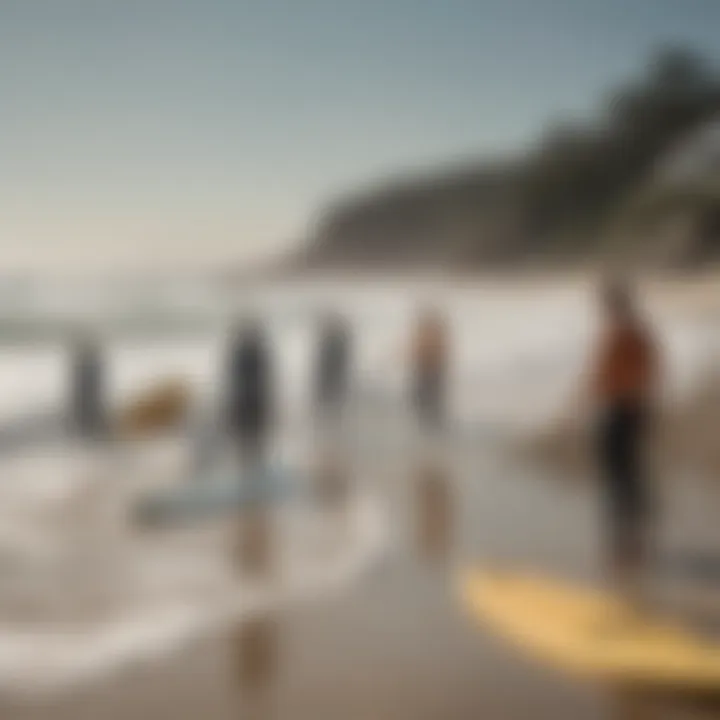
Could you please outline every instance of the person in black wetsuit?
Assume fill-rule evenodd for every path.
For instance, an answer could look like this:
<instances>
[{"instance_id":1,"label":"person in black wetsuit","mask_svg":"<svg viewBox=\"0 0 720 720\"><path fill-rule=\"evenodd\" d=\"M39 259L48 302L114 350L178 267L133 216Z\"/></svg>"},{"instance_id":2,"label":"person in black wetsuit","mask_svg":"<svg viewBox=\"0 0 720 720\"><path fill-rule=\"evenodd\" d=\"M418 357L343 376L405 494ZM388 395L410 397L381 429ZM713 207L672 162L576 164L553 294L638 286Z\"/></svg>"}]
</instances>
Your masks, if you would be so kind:
<instances>
[{"instance_id":1,"label":"person in black wetsuit","mask_svg":"<svg viewBox=\"0 0 720 720\"><path fill-rule=\"evenodd\" d=\"M326 319L321 331L316 367L315 394L316 407L319 413L324 416L329 413L333 414L341 410L346 399L349 385L351 342L349 329L343 318L337 315L332 315Z\"/></svg>"},{"instance_id":2,"label":"person in black wetsuit","mask_svg":"<svg viewBox=\"0 0 720 720\"><path fill-rule=\"evenodd\" d=\"M233 437L239 441L243 449L256 451L261 450L267 438L272 418L272 374L270 354L264 332L258 322L250 322L239 329L231 347L228 374L228 428Z\"/></svg>"},{"instance_id":3,"label":"person in black wetsuit","mask_svg":"<svg viewBox=\"0 0 720 720\"><path fill-rule=\"evenodd\" d=\"M73 356L71 364L72 406L72 422L75 429L84 437L98 437L106 428L106 423L104 403L104 377L101 353L98 346L89 335L83 334L74 341Z\"/></svg>"}]
</instances>

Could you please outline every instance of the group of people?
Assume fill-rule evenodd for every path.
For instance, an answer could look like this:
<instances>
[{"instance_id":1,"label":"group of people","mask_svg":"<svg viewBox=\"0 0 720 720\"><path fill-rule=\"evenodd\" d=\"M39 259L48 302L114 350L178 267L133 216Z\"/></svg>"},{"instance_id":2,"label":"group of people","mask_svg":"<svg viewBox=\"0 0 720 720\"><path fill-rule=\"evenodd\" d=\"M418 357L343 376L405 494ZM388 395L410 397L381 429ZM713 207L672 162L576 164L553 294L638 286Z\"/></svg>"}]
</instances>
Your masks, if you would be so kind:
<instances>
[{"instance_id":1,"label":"group of people","mask_svg":"<svg viewBox=\"0 0 720 720\"><path fill-rule=\"evenodd\" d=\"M267 433L272 422L275 399L275 381L271 348L261 323L255 319L238 324L232 335L223 387L225 399L225 424L228 430L244 443L260 443ZM427 425L439 425L445 413L445 382L447 375L447 331L442 316L435 310L429 309L421 313L411 348L411 363L414 369L412 399L419 418ZM97 436L107 430L109 424L106 397L106 378L101 345L89 334L80 334L73 341L71 418L79 433L86 436ZM349 325L340 314L330 314L322 321L314 374L314 400L317 411L324 415L341 410L346 400L351 384L352 362L352 337Z\"/></svg>"},{"instance_id":2,"label":"group of people","mask_svg":"<svg viewBox=\"0 0 720 720\"><path fill-rule=\"evenodd\" d=\"M244 446L261 447L268 435L273 419L276 400L272 354L267 337L258 321L248 321L238 327L230 344L226 381L225 427ZM327 414L339 411L345 402L349 388L351 368L351 339L349 328L340 316L332 315L323 321L318 346L318 356L315 363L314 398L318 411Z\"/></svg>"},{"instance_id":3,"label":"group of people","mask_svg":"<svg viewBox=\"0 0 720 720\"><path fill-rule=\"evenodd\" d=\"M256 322L247 322L238 328L230 350L228 381L227 425L236 436L244 442L258 444L266 434L271 422L274 404L274 385L271 352L261 326ZM420 314L410 350L412 373L412 403L420 421L427 426L440 426L445 415L448 360L448 335L445 323L438 311L429 308ZM331 314L322 322L314 367L314 405L320 417L336 418L338 413L345 405L352 382L352 337L348 323L339 314Z\"/></svg>"},{"instance_id":4,"label":"group of people","mask_svg":"<svg viewBox=\"0 0 720 720\"><path fill-rule=\"evenodd\" d=\"M647 533L651 494L644 462L644 448L656 406L660 377L659 350L646 321L641 316L629 285L618 280L603 284L600 294L603 328L581 396L585 399L584 410L593 414L597 428L595 454L606 510L611 570L621 582L635 575L647 556ZM262 447L272 426L275 403L272 352L260 322L250 320L237 327L230 345L224 388L226 429L244 446ZM419 313L409 352L411 404L422 426L438 429L445 419L450 360L448 327L445 319L436 308L427 308ZM340 314L329 314L321 324L315 366L314 397L317 412L332 421L345 404L352 380L352 339L349 326ZM76 342L73 389L75 423L85 435L101 434L108 424L103 396L104 376L99 347L86 336Z\"/></svg>"}]
</instances>

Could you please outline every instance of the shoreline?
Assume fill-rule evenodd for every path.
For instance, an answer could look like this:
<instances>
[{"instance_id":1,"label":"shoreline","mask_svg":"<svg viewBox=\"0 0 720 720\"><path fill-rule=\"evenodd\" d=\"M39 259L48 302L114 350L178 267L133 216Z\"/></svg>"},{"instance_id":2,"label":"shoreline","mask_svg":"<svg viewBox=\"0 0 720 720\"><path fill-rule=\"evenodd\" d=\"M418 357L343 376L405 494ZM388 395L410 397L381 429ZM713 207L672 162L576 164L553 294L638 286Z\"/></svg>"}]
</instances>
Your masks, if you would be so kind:
<instances>
[{"instance_id":1,"label":"shoreline","mask_svg":"<svg viewBox=\"0 0 720 720\"><path fill-rule=\"evenodd\" d=\"M35 695L26 701L0 693L0 706L12 720L95 720L110 712L119 719L152 717L191 720L200 717L292 718L296 720L363 720L379 717L396 720L485 717L526 718L529 709L539 708L543 717L596 717L607 700L600 693L565 681L503 650L482 633L475 633L458 607L451 587L456 569L468 564L520 565L577 581L602 582L594 522L597 506L592 492L579 487L571 491L543 480L548 474L539 463L530 464L515 450L487 434L449 458L427 459L424 450L401 452L358 481L377 491L392 528L389 550L380 563L335 596L314 596L259 619L277 626L255 628L252 621L232 623L233 627L212 627L191 642L163 656L130 664L57 697ZM512 319L523 315L517 334L523 338L545 325L554 331L538 339L546 344L560 341L555 329L568 319L564 311L558 316L556 291L547 315L534 313L543 304L538 282L549 288L575 288L585 296L588 277L536 277L534 282L517 276L512 283L491 276L485 284L473 277L463 286L451 278L442 284L454 290L466 287L472 292L457 305L473 343L483 320L477 311L489 286L511 301L522 288L522 308L500 305L493 316L504 357L491 357L487 368L504 367L513 344L505 345ZM672 537L697 546L712 536L716 513L710 489L679 483L674 486ZM655 280L652 292L669 307L680 297L690 310L714 300L716 283ZM497 383L490 371L473 392L481 404L490 402ZM393 274L383 280L406 299L405 281L412 292L421 279ZM255 700L266 702L276 714L254 715ZM559 304L573 311L576 294L562 292ZM325 276L341 296L347 288L337 276ZM466 356L473 366L482 359L482 352ZM525 392L500 382L500 392ZM481 352L495 344L481 339ZM352 478L359 470L349 463ZM496 297L490 292L490 313ZM523 394L525 404L536 401Z\"/></svg>"}]
</instances>

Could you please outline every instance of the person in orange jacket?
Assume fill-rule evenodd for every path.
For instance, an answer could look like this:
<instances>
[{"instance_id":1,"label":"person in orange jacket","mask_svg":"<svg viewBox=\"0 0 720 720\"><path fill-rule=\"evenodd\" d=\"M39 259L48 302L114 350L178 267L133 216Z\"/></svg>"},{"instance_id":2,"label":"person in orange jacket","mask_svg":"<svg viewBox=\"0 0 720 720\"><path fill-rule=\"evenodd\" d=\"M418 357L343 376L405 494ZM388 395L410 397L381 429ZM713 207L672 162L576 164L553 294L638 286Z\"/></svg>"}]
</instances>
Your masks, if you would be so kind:
<instances>
[{"instance_id":1,"label":"person in orange jacket","mask_svg":"<svg viewBox=\"0 0 720 720\"><path fill-rule=\"evenodd\" d=\"M660 361L658 348L653 332L639 313L631 286L617 279L602 286L600 297L604 321L598 345L593 355L587 390L595 408L597 425L596 448L600 479L605 501L609 536L610 570L616 582L624 584L633 580L646 564L648 550L648 535L652 493L646 465L646 447L650 426L655 413L660 379Z\"/></svg>"},{"instance_id":2,"label":"person in orange jacket","mask_svg":"<svg viewBox=\"0 0 720 720\"><path fill-rule=\"evenodd\" d=\"M436 428L444 422L446 411L447 376L449 361L449 347L448 331L445 320L437 310L425 309L420 314L411 347L412 379L412 401L419 420L424 426Z\"/></svg>"}]
</instances>

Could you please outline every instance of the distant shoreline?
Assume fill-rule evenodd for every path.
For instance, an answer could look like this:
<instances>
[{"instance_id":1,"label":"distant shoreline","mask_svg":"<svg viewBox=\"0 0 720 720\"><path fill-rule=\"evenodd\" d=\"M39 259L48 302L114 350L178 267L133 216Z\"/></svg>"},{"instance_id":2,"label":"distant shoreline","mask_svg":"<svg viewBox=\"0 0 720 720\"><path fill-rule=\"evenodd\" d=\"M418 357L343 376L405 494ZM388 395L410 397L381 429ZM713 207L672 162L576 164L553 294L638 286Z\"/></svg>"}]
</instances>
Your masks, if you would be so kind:
<instances>
[{"instance_id":1,"label":"distant shoreline","mask_svg":"<svg viewBox=\"0 0 720 720\"><path fill-rule=\"evenodd\" d=\"M416 281L420 282L451 281L463 284L475 284L479 282L505 285L519 283L545 285L558 283L584 283L617 273L644 283L673 286L702 285L706 283L717 283L716 288L720 286L720 265L711 265L691 270L665 269L604 265L591 262L581 263L525 265L521 267L501 266L474 267L467 270L449 267L439 268L412 266L405 269L388 265L352 265L348 263L307 265L283 262L261 269L256 268L240 272L232 281L263 282L269 280L335 281L344 280L370 282Z\"/></svg>"}]
</instances>

